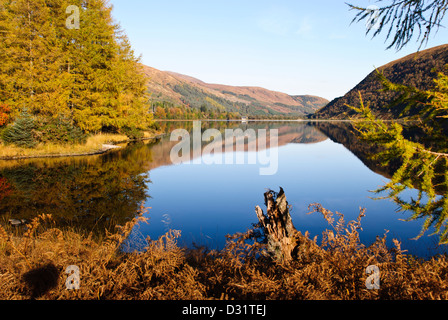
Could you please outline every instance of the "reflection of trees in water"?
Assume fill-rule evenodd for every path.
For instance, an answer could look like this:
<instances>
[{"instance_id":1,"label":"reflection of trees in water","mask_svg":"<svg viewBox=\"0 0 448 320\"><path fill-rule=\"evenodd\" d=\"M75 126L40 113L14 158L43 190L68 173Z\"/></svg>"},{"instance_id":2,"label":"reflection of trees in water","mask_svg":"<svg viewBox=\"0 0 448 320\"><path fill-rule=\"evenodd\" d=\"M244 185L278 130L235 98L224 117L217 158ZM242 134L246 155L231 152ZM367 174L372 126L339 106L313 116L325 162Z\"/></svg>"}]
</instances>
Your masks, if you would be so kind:
<instances>
[{"instance_id":1,"label":"reflection of trees in water","mask_svg":"<svg viewBox=\"0 0 448 320\"><path fill-rule=\"evenodd\" d=\"M393 163L399 161L399 167L394 172L389 182L374 192L383 195L377 199L389 199L395 202L399 207L398 211L411 213L409 220L425 219L421 232L418 238L425 234L432 227L440 238L440 243L448 244L448 198L446 192L448 188L448 140L443 123L439 118L434 116L440 110L434 106L434 100L428 105L433 107L429 117L423 114L419 122L415 126L405 130L404 126L397 122L384 122L376 119L369 107L364 105L361 99L361 106L356 110L363 115L365 121L355 123L355 128L360 138L369 143L380 147L379 151L371 157L385 168Z\"/></svg>"},{"instance_id":2,"label":"reflection of trees in water","mask_svg":"<svg viewBox=\"0 0 448 320\"><path fill-rule=\"evenodd\" d=\"M335 142L341 144L363 162L370 170L387 178L390 179L395 171L399 168L400 164L398 160L390 162L387 166L383 166L379 161L372 157L383 149L379 144L369 143L361 139L351 122L316 122L312 122L313 126Z\"/></svg>"},{"instance_id":3,"label":"reflection of trees in water","mask_svg":"<svg viewBox=\"0 0 448 320\"><path fill-rule=\"evenodd\" d=\"M35 159L3 162L0 172L0 216L29 220L39 214L46 213L52 214L59 224L72 225L85 231L96 230L103 230L123 223L137 212L142 201L147 198L148 172L162 166L171 165L170 152L176 142L171 142L169 132L180 127L192 131L193 122L162 122L161 125L168 134L157 143L129 145L127 148L100 156L58 159ZM327 136L307 122L251 122L244 124L237 122L202 122L203 130L214 128L224 133L225 129L279 129L279 146L293 143L316 143L326 140Z\"/></svg>"},{"instance_id":4,"label":"reflection of trees in water","mask_svg":"<svg viewBox=\"0 0 448 320\"><path fill-rule=\"evenodd\" d=\"M147 162L151 160L151 151L149 147L142 145L133 145L121 151L94 158L82 158L26 161L26 165L17 165L6 168L0 169L0 179L10 185L9 195L3 193L0 205L0 215L7 215L14 218L31 219L41 213L52 214L58 224L63 225L69 225L85 231L97 230L102 232L106 228L112 228L117 224L121 224L133 217L140 207L141 202L146 199L147 184L149 176L145 167Z\"/></svg>"},{"instance_id":5,"label":"reflection of trees in water","mask_svg":"<svg viewBox=\"0 0 448 320\"><path fill-rule=\"evenodd\" d=\"M140 207L141 202L147 198L147 187L149 179L148 171L164 165L171 165L170 152L175 142L170 141L169 133L178 127L192 131L193 122L161 122L160 127L169 134L159 142L147 144L142 143L130 145L123 150L99 156L76 158L50 159L35 159L3 162L0 171L0 216L29 220L41 213L52 214L59 225L71 225L86 231L111 228L118 224L122 224L136 213ZM279 145L290 143L313 143L325 140L325 136L311 126L304 123L286 123L282 122L272 123L263 122L246 125L239 122L202 122L203 130L214 128L224 132L225 129L279 129Z\"/></svg>"},{"instance_id":6,"label":"reflection of trees in water","mask_svg":"<svg viewBox=\"0 0 448 320\"><path fill-rule=\"evenodd\" d=\"M342 144L359 158L373 171L390 179L388 183L374 191L379 196L375 199L388 199L393 201L399 206L397 211L410 213L409 221L420 219L425 219L420 237L432 227L439 235L441 243L448 243L448 200L446 193L448 186L448 171L446 150L448 145L448 140L445 133L435 130L433 125L429 130L420 124L411 123L403 124L378 121L371 117L372 121L358 122L354 124L347 122L316 122L314 125L334 141Z\"/></svg>"}]
</instances>

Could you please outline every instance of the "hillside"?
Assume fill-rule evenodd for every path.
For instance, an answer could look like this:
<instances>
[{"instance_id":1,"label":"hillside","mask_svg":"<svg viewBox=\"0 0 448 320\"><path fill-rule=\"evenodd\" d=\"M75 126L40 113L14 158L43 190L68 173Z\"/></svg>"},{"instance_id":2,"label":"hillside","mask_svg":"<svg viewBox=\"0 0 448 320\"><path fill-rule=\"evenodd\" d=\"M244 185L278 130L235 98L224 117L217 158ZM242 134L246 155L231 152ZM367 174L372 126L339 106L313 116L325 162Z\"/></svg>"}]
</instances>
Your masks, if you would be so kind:
<instances>
[{"instance_id":1,"label":"hillside","mask_svg":"<svg viewBox=\"0 0 448 320\"><path fill-rule=\"evenodd\" d=\"M143 66L145 74L148 80L147 83L148 89L151 94L151 101L186 106L198 109L202 107L211 110L215 110L231 112L237 112L242 115L247 116L281 116L302 117L313 113L328 103L327 100L319 97L306 95L291 96L287 94L268 90L263 88L255 87L240 87L216 84L209 84L192 77L172 72L161 71L147 66Z\"/></svg>"},{"instance_id":2,"label":"hillside","mask_svg":"<svg viewBox=\"0 0 448 320\"><path fill-rule=\"evenodd\" d=\"M404 106L398 105L391 109L382 108L394 101L399 95L391 92L378 92L383 88L378 80L376 69L361 82L344 96L333 100L327 105L310 117L314 119L345 119L356 116L356 113L345 105L359 106L359 92L361 93L365 103L369 103L372 110L379 117L385 119L397 118L402 110ZM448 64L448 45L443 45L412 54L389 63L377 69L385 74L387 79L394 83L403 84L416 87L420 89L427 89L433 85L433 80L436 76L437 72L433 70L442 71L444 66Z\"/></svg>"}]
</instances>

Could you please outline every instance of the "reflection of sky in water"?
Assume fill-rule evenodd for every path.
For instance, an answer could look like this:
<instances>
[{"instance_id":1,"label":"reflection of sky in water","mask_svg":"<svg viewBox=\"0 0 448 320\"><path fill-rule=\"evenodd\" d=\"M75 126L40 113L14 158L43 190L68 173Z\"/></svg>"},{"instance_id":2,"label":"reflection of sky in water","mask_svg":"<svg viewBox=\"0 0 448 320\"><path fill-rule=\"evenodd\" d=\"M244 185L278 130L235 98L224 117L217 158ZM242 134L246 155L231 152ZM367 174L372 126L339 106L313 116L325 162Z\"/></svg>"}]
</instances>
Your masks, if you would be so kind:
<instances>
[{"instance_id":1,"label":"reflection of sky in water","mask_svg":"<svg viewBox=\"0 0 448 320\"><path fill-rule=\"evenodd\" d=\"M168 227L182 231L181 243L189 245L193 242L215 248L221 248L225 241L225 235L247 230L257 220L254 209L259 204L264 210L263 195L266 187L278 192L280 186L284 188L289 203L292 207L292 218L297 229L301 231L309 231L312 237L318 235L320 240L321 232L329 226L319 214L307 215L309 203L321 203L327 210L343 212L347 221L357 218L360 207L365 207L367 212L362 225L364 230L361 234L361 240L366 244L370 244L378 235L382 236L389 229L388 239L396 238L403 242L402 248L419 255L434 254L434 250L428 252L427 248L437 245L438 236L430 237L426 236L418 241L410 240L419 234L423 221L405 222L398 220L408 218L410 214L396 213L396 205L389 200L375 201L369 198L376 196L368 190L376 189L384 184L387 179L371 171L355 156L343 146L329 140L313 144L288 144L279 148L279 165L277 174L270 176L259 176L260 165L198 165L186 164L157 168L150 172L151 183L148 192L151 197L145 204L151 208L148 215L150 219L149 224L140 226L140 232L154 239L163 234Z\"/></svg>"}]
</instances>

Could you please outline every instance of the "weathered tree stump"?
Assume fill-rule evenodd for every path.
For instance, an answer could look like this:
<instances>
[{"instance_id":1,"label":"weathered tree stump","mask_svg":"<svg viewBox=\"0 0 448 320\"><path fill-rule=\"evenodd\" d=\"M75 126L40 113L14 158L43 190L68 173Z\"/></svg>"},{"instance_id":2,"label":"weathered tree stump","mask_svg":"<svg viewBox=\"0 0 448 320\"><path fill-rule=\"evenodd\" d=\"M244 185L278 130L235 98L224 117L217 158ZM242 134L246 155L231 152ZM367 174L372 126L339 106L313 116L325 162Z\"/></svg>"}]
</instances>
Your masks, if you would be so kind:
<instances>
[{"instance_id":1,"label":"weathered tree stump","mask_svg":"<svg viewBox=\"0 0 448 320\"><path fill-rule=\"evenodd\" d=\"M300 234L294 226L289 212L289 208L283 188L280 188L280 192L278 194L271 190L264 194L267 211L265 216L262 209L258 205L255 210L259 221L264 231L267 241L267 250L274 260L281 262L288 262L295 258L300 244Z\"/></svg>"}]
</instances>

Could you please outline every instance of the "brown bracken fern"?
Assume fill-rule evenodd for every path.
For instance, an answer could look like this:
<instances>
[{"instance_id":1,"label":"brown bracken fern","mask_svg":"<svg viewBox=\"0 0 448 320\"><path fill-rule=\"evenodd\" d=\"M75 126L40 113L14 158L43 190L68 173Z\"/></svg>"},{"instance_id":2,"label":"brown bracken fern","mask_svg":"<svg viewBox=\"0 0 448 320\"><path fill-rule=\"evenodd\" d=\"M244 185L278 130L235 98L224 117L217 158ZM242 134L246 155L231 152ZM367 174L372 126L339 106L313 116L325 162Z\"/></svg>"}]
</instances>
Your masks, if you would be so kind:
<instances>
[{"instance_id":1,"label":"brown bracken fern","mask_svg":"<svg viewBox=\"0 0 448 320\"><path fill-rule=\"evenodd\" d=\"M199 299L305 299L309 300L412 299L448 299L448 260L446 256L437 256L427 260L418 259L405 253L397 240L393 249L386 247L386 234L369 246L362 245L359 238L362 219L366 213L362 208L358 219L347 223L342 214L330 212L317 203L309 207L312 214L322 214L329 224L329 228L322 235L320 243L317 237L311 239L308 233L300 234L300 247L294 260L287 263L276 263L266 252L266 244L258 240L260 235L258 229L250 229L246 233L229 236L226 247L219 251L202 248L181 248L177 242L181 232L172 230L158 240L148 240L145 250L131 252L122 250L123 243L137 224L146 222L141 214L101 241L89 235L83 235L71 230L60 230L54 227L49 216L41 216L32 221L24 235L6 226L0 228L0 299L114 299L194 300ZM67 277L64 270L72 264L80 268L80 290L67 290L65 284ZM368 290L365 284L368 276L365 269L370 265L377 265L381 272L381 285L379 290ZM56 275L56 281L42 290L30 287L30 275L42 273L51 279Z\"/></svg>"}]
</instances>

